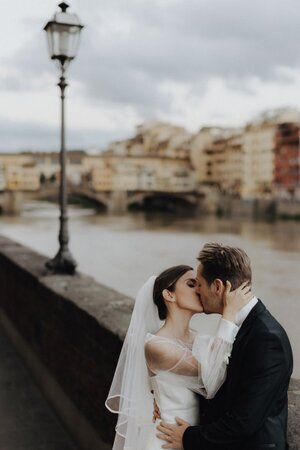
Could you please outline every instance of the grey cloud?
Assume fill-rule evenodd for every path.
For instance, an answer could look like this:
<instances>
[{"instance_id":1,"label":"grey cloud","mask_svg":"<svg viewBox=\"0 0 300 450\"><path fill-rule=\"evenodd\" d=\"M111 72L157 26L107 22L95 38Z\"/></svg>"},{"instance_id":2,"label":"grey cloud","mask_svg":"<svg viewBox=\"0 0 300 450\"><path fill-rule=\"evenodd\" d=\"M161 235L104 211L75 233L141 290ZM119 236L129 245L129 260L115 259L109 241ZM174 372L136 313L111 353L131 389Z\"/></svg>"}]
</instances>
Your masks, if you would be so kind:
<instances>
[{"instance_id":1,"label":"grey cloud","mask_svg":"<svg viewBox=\"0 0 300 450\"><path fill-rule=\"evenodd\" d=\"M213 76L222 78L230 88L252 94L249 79L254 76L266 82L272 80L282 83L294 82L287 76L277 72L278 67L285 66L299 70L300 63L297 37L300 29L299 0L253 0L249 2L238 0L125 0L73 0L73 9L87 27L83 30L81 45L77 59L70 66L69 73L70 83L75 79L81 82L83 88L81 92L93 104L129 105L136 109L138 115L146 119L170 112L172 99L160 86L167 81L183 82L198 96L205 92L208 80ZM0 89L21 90L46 87L45 76L59 74L47 56L46 36L42 29L49 17L39 20L29 20L22 25L33 29L32 40L8 61L1 61L12 72L0 80Z\"/></svg>"},{"instance_id":2,"label":"grey cloud","mask_svg":"<svg viewBox=\"0 0 300 450\"><path fill-rule=\"evenodd\" d=\"M76 66L76 73L87 86L88 92L95 92L108 97L115 101L118 93L118 101L127 102L127 86L133 102L139 103L142 94L143 101L147 101L149 95L154 103L158 102L157 84L167 79L190 83L203 80L213 75L227 78L257 76L263 79L271 79L274 75L274 69L279 65L298 66L299 62L298 40L295 38L300 30L299 6L296 0L273 0L244 2L239 0L171 0L126 0L106 0L102 2L91 0L76 0L73 10L83 15L82 21L87 25L83 32L83 40L79 55L80 61ZM32 69L32 77L39 70L45 70L45 59L46 44L36 40L28 58L18 59L23 67L26 60ZM127 24L132 32L128 33L109 25L114 21ZM40 39L45 39L40 32Z\"/></svg>"},{"instance_id":3,"label":"grey cloud","mask_svg":"<svg viewBox=\"0 0 300 450\"><path fill-rule=\"evenodd\" d=\"M166 79L189 84L196 94L205 92L207 80L212 76L222 77L228 85L251 95L251 89L248 85L248 80L254 76L264 81L275 80L281 82L289 82L275 73L278 66L299 67L298 43L295 39L295 31L300 29L297 15L291 15L289 6L298 8L294 0L289 0L284 4L276 0L262 2L258 0L246 3L235 0L197 1L191 0L187 3L179 0L161 2L155 1L127 2L113 1L103 3L99 20L99 27L87 28L79 58L83 63L78 65L74 74L85 85L87 94L96 101L102 98L119 103L132 103L143 115L154 114L158 110L166 111L170 104L170 99L160 92L159 87ZM101 33L101 27L105 22L105 15L117 17L130 25L131 33L113 32Z\"/></svg>"},{"instance_id":4,"label":"grey cloud","mask_svg":"<svg viewBox=\"0 0 300 450\"><path fill-rule=\"evenodd\" d=\"M132 32L128 37L111 33L109 42L99 42L97 50L107 64L106 50L115 62L118 56L122 64L137 65L155 76L189 81L213 75L224 76L246 76L255 75L262 78L272 77L274 68L279 65L288 65L295 66L299 64L297 37L300 23L297 12L299 6L295 0L288 0L284 3L278 0L243 2L239 0L190 0L186 2L181 0L151 1L126 1L126 8L123 1L112 0L101 5L101 15L104 23L106 15L115 14L120 20L129 21L132 27Z\"/></svg>"}]
</instances>

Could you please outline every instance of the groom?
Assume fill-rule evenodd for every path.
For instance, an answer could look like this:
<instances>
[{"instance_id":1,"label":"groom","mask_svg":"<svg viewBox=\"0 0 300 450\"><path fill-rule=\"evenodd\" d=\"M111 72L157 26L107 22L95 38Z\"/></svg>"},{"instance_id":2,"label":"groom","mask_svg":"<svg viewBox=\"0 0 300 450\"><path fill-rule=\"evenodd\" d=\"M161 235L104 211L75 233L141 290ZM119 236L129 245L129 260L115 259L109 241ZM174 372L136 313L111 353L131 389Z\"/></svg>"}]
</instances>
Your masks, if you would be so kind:
<instances>
[{"instance_id":1,"label":"groom","mask_svg":"<svg viewBox=\"0 0 300 450\"><path fill-rule=\"evenodd\" d=\"M178 417L176 426L163 422L158 427L159 437L167 442L162 448L192 450L261 450L265 449L284 450L288 449L287 438L287 421L288 403L287 392L293 366L292 352L289 340L284 329L272 316L260 300L254 297L241 309L236 318L236 323L239 328L229 361L226 381L212 400L206 400L200 396L200 426L192 426ZM211 243L204 246L198 257L199 264L197 272L198 293L205 313L223 313L223 298L226 280L230 280L233 290L246 280L251 281L251 268L249 258L242 249Z\"/></svg>"}]
</instances>

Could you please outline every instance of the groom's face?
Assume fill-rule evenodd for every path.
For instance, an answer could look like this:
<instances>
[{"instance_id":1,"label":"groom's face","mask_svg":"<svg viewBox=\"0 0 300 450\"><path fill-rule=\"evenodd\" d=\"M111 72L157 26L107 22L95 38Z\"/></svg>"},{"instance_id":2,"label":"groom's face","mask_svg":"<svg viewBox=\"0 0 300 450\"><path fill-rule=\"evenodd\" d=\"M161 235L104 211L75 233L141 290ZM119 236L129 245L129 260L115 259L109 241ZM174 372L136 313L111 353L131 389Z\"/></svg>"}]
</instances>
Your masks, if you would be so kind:
<instances>
[{"instance_id":1,"label":"groom's face","mask_svg":"<svg viewBox=\"0 0 300 450\"><path fill-rule=\"evenodd\" d=\"M223 305L222 296L219 291L220 291L215 282L210 285L203 276L202 271L203 273L203 267L200 262L197 269L197 279L196 277L197 285L197 292L200 297L200 301L203 307L204 313L208 314L213 313L218 313L222 314L223 309Z\"/></svg>"}]
</instances>

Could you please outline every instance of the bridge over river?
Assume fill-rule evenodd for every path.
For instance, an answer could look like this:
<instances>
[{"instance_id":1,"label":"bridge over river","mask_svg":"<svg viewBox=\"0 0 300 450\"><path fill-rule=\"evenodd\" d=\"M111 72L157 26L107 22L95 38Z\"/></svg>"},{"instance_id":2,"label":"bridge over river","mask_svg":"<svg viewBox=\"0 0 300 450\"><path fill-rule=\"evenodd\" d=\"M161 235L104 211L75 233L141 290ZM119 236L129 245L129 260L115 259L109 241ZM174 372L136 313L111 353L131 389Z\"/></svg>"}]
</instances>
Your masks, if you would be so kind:
<instances>
[{"instance_id":1,"label":"bridge over river","mask_svg":"<svg viewBox=\"0 0 300 450\"><path fill-rule=\"evenodd\" d=\"M69 186L68 193L70 197L88 200L97 207L111 213L125 213L129 208L134 207L138 208L148 206L154 208L171 210L196 209L205 195L195 191L189 192L173 192L151 191L123 191L97 192L86 187L74 186ZM25 200L58 199L58 187L47 187L34 192L6 191L0 193L0 207L4 213L13 214L18 214L21 210Z\"/></svg>"}]
</instances>

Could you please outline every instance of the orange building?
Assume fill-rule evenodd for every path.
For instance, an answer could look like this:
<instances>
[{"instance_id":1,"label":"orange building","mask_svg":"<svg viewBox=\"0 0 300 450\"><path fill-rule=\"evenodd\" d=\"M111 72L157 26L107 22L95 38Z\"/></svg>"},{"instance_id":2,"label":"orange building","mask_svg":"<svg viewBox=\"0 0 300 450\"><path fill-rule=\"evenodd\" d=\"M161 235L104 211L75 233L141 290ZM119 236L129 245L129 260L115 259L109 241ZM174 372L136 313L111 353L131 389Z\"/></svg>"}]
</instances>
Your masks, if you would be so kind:
<instances>
[{"instance_id":1,"label":"orange building","mask_svg":"<svg viewBox=\"0 0 300 450\"><path fill-rule=\"evenodd\" d=\"M284 196L285 194L293 196L300 187L300 158L299 135L299 124L288 122L278 125L275 140L275 146L274 151L275 155L274 174L275 190L276 194Z\"/></svg>"}]
</instances>

